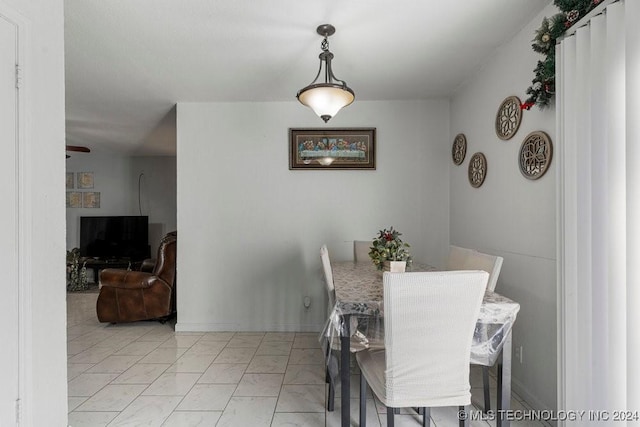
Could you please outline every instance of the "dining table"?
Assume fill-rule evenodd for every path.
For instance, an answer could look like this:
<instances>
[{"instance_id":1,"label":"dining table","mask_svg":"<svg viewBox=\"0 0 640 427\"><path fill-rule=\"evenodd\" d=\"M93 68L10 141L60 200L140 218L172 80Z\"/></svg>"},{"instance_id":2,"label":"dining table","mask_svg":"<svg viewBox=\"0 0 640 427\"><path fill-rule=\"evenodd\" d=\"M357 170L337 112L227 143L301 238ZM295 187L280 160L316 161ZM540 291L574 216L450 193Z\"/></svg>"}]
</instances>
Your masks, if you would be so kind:
<instances>
[{"instance_id":1,"label":"dining table","mask_svg":"<svg viewBox=\"0 0 640 427\"><path fill-rule=\"evenodd\" d=\"M341 427L350 426L350 363L352 340L355 338L359 348L367 348L375 342L379 344L384 342L384 329L383 272L378 270L371 262L344 261L332 263L333 278L335 290L335 305L330 315L322 335L331 349L333 340L339 340L340 357L341 411ZM475 329L470 358L471 364L491 366L497 363L497 409L492 412L498 427L509 427L510 421L508 415L511 402L511 372L512 328L521 305L495 292L486 291L482 303ZM407 267L407 272L438 271L438 269L427 264L414 263Z\"/></svg>"}]
</instances>

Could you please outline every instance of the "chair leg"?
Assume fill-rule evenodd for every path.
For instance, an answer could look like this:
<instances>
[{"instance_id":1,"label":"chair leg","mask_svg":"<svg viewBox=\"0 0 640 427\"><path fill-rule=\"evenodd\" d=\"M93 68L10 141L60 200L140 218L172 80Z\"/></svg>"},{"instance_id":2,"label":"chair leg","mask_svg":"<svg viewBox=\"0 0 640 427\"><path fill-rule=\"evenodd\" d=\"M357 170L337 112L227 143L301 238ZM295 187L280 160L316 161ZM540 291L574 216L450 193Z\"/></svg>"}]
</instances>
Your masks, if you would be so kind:
<instances>
[{"instance_id":1,"label":"chair leg","mask_svg":"<svg viewBox=\"0 0 640 427\"><path fill-rule=\"evenodd\" d=\"M360 398L359 425L362 427L366 427L366 396L367 384L365 376L361 372L360 385Z\"/></svg>"},{"instance_id":2,"label":"chair leg","mask_svg":"<svg viewBox=\"0 0 640 427\"><path fill-rule=\"evenodd\" d=\"M423 408L422 409L423 419L422 423L422 427L429 427L430 425L430 408L426 407L425 407Z\"/></svg>"},{"instance_id":3,"label":"chair leg","mask_svg":"<svg viewBox=\"0 0 640 427\"><path fill-rule=\"evenodd\" d=\"M387 427L394 427L394 418L395 408L393 408L387 407Z\"/></svg>"},{"instance_id":4,"label":"chair leg","mask_svg":"<svg viewBox=\"0 0 640 427\"><path fill-rule=\"evenodd\" d=\"M489 379L489 367L485 366L482 366L483 387L484 393L484 412L486 413L491 410L490 396Z\"/></svg>"},{"instance_id":5,"label":"chair leg","mask_svg":"<svg viewBox=\"0 0 640 427\"><path fill-rule=\"evenodd\" d=\"M459 427L469 427L470 425L469 421L470 411L471 406L467 406L459 406Z\"/></svg>"},{"instance_id":6,"label":"chair leg","mask_svg":"<svg viewBox=\"0 0 640 427\"><path fill-rule=\"evenodd\" d=\"M330 378L329 382L329 386L327 402L327 411L332 412L334 411L335 399L335 390L334 385L332 380Z\"/></svg>"}]
</instances>

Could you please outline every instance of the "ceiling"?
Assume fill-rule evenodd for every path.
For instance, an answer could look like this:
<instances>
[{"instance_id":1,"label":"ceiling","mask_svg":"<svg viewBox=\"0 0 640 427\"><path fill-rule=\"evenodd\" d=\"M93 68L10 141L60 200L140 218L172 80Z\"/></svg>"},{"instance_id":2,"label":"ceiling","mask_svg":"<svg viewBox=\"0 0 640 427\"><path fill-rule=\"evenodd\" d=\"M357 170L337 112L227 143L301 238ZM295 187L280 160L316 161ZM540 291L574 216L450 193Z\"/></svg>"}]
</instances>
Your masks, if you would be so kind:
<instances>
[{"instance_id":1,"label":"ceiling","mask_svg":"<svg viewBox=\"0 0 640 427\"><path fill-rule=\"evenodd\" d=\"M483 64L483 60L514 35L548 4L551 0L475 0L469 1L408 0L65 0L66 144L89 146L93 151L116 152L143 155L175 155L175 104L179 102L236 102L293 101L298 90L312 81L318 69L321 37L316 33L317 25L332 23L338 31L328 39L334 56L333 67L337 77L346 81L356 94L356 100L407 100L449 96Z\"/></svg>"}]
</instances>

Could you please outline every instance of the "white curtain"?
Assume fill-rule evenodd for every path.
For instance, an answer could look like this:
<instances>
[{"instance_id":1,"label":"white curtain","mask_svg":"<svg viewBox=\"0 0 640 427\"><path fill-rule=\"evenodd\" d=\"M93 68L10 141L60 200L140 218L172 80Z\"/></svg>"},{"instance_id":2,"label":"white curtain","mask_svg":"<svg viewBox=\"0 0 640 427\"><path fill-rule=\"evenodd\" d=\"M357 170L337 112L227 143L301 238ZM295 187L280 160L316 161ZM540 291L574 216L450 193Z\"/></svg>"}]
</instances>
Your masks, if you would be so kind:
<instances>
[{"instance_id":1,"label":"white curtain","mask_svg":"<svg viewBox=\"0 0 640 427\"><path fill-rule=\"evenodd\" d=\"M610 4L603 13L592 18L572 35L564 39L556 48L558 177L559 341L559 410L606 410L611 419L591 424L624 426L625 422L613 421L614 411L628 410L640 417L640 23L640 0L627 0ZM630 420L626 425L640 425L640 420ZM606 418L602 413L587 416ZM584 419L574 424L584 425Z\"/></svg>"}]
</instances>

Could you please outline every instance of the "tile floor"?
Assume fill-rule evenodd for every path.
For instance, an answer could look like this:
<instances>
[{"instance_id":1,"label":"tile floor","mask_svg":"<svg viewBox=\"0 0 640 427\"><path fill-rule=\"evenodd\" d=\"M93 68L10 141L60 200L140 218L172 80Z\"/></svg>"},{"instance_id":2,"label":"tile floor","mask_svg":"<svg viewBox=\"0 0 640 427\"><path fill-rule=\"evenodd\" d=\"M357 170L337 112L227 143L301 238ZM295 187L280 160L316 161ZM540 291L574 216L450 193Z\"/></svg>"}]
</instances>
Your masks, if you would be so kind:
<instances>
[{"instance_id":1,"label":"tile floor","mask_svg":"<svg viewBox=\"0 0 640 427\"><path fill-rule=\"evenodd\" d=\"M67 299L68 325L68 389L69 425L73 427L92 426L161 426L170 427L221 426L229 427L300 426L340 426L340 391L338 386L335 411L326 412L326 388L322 353L315 333L262 333L240 332L176 333L170 323L148 322L114 325L98 323L95 314L96 293L69 293ZM386 426L385 408L372 398L368 400L367 426ZM456 408L432 409L432 426L457 426ZM358 375L352 377L351 425L358 425ZM479 407L482 400L481 370L472 369L473 402ZM396 426L419 426L419 418L410 410L404 410L396 418ZM514 409L527 409L526 404L515 394L511 403ZM538 423L513 422L513 427L543 425ZM496 423L473 422L472 426L488 426ZM495 382L491 388L495 400Z\"/></svg>"}]
</instances>

